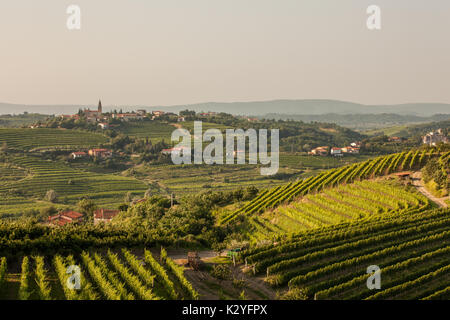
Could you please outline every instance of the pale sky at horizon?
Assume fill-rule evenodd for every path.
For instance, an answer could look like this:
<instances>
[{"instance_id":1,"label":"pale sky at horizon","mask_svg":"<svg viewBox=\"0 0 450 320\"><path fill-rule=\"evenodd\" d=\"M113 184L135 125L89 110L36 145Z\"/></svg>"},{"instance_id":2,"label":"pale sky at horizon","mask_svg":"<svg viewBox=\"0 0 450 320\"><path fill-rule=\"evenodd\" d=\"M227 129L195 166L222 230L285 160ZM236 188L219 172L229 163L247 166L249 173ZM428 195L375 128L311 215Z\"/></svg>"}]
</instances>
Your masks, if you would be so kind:
<instances>
[{"instance_id":1,"label":"pale sky at horizon","mask_svg":"<svg viewBox=\"0 0 450 320\"><path fill-rule=\"evenodd\" d=\"M95 104L99 97L105 105L171 105L215 101L221 102L284 99L334 99L369 104L395 104L413 102L435 102L450 103L450 1L446 0L304 0L38 0L1 0L0 5L0 102L31 104ZM370 32L366 27L366 9L370 4L380 5L382 12L382 30ZM71 3L81 6L81 31L69 31L66 27L66 9Z\"/></svg>"}]
</instances>

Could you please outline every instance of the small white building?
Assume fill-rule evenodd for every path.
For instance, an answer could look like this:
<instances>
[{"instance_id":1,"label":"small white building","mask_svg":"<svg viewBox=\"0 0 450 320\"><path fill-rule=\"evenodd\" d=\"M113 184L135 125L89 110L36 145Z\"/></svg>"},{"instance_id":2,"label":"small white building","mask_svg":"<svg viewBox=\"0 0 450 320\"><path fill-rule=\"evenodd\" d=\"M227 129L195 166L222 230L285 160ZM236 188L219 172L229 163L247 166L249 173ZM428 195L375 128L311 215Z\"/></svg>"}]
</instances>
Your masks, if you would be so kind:
<instances>
[{"instance_id":1,"label":"small white building","mask_svg":"<svg viewBox=\"0 0 450 320\"><path fill-rule=\"evenodd\" d=\"M341 148L334 147L332 148L331 149L331 155L336 156L343 156L343 153Z\"/></svg>"},{"instance_id":2,"label":"small white building","mask_svg":"<svg viewBox=\"0 0 450 320\"><path fill-rule=\"evenodd\" d=\"M104 122L100 123L97 125L103 129L108 129L109 128L109 124L107 123L102 123Z\"/></svg>"},{"instance_id":3,"label":"small white building","mask_svg":"<svg viewBox=\"0 0 450 320\"><path fill-rule=\"evenodd\" d=\"M87 156L87 153L85 152L79 151L81 152L72 152L70 155L70 156L72 159L76 159L83 158Z\"/></svg>"}]
</instances>

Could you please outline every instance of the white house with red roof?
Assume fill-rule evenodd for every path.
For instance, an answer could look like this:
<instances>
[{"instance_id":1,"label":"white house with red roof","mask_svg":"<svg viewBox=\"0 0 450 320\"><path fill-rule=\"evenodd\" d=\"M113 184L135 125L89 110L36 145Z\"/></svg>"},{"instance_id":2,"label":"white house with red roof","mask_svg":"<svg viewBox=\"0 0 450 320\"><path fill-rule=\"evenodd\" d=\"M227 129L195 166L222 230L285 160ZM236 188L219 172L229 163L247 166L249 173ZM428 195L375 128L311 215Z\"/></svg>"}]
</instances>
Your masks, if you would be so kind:
<instances>
[{"instance_id":1,"label":"white house with red roof","mask_svg":"<svg viewBox=\"0 0 450 320\"><path fill-rule=\"evenodd\" d=\"M72 152L70 155L71 158L74 159L82 158L87 157L87 153L82 151L78 151L80 152Z\"/></svg>"}]
</instances>

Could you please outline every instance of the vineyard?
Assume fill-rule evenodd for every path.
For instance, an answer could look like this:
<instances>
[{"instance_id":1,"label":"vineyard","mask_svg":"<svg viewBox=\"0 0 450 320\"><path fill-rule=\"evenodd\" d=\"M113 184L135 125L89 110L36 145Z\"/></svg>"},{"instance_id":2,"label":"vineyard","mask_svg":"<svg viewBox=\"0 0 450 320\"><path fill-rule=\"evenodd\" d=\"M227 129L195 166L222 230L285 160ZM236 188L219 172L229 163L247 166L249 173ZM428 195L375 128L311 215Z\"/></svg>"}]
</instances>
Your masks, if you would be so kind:
<instances>
[{"instance_id":1,"label":"vineyard","mask_svg":"<svg viewBox=\"0 0 450 320\"><path fill-rule=\"evenodd\" d=\"M63 256L58 254L52 257L34 256L25 256L18 262L12 260L12 264L19 264L16 271L13 266L9 266L9 261L4 257L0 259L0 299L37 300L154 300L177 299L199 299L199 294L185 277L183 267L179 266L165 254L165 249L158 257L147 249L138 256L125 248L116 252L109 251L103 252L92 252L84 251L78 256L71 255Z\"/></svg>"},{"instance_id":2,"label":"vineyard","mask_svg":"<svg viewBox=\"0 0 450 320\"><path fill-rule=\"evenodd\" d=\"M170 144L171 134L176 128L168 123L164 123L157 121L134 121L127 123L123 123L120 128L120 130L122 133L132 137L143 138L150 138L153 143L158 142L162 140Z\"/></svg>"},{"instance_id":3,"label":"vineyard","mask_svg":"<svg viewBox=\"0 0 450 320\"><path fill-rule=\"evenodd\" d=\"M414 210L424 210L430 206L429 200L412 189L408 188L393 180L380 179L375 181L365 180L332 188L328 188L318 193L305 195L302 200L279 206L273 211L269 211L263 214L248 217L248 221L252 227L248 233L249 238L255 242L265 239L269 239L276 235L288 233L295 233L301 230L324 227L328 225L337 224L350 220L366 218L380 214L388 214Z\"/></svg>"},{"instance_id":4,"label":"vineyard","mask_svg":"<svg viewBox=\"0 0 450 320\"><path fill-rule=\"evenodd\" d=\"M0 210L2 214L10 213L12 214L21 213L25 210L42 206L48 206L48 203L41 201L46 192L51 189L57 192L59 199L58 203L71 204L75 204L82 196L88 196L96 201L100 205L104 205L108 207L113 207L122 202L125 194L131 190L137 194L144 193L147 187L144 183L132 178L109 174L102 174L78 170L69 167L60 162L43 160L39 158L31 156L24 156L11 159L15 166L0 166L2 172L8 172L11 178L2 180L0 187Z\"/></svg>"},{"instance_id":5,"label":"vineyard","mask_svg":"<svg viewBox=\"0 0 450 320\"><path fill-rule=\"evenodd\" d=\"M96 146L108 142L108 138L100 134L76 130L54 129L41 128L29 129L22 128L12 129L14 128L8 129L0 128L0 145L6 144L7 147L11 149L24 150L32 150L38 148L49 148L54 149L63 148L67 149L80 148L87 148Z\"/></svg>"},{"instance_id":6,"label":"vineyard","mask_svg":"<svg viewBox=\"0 0 450 320\"><path fill-rule=\"evenodd\" d=\"M353 182L385 175L403 170L418 169L425 164L428 159L434 156L433 149L430 151L412 151L378 157L361 162L324 171L314 176L269 189L263 190L256 198L234 211L223 214L220 220L221 225L231 222L240 215L251 215L264 212L265 210L275 208L281 204L286 203L311 193L322 191L323 189Z\"/></svg>"},{"instance_id":7,"label":"vineyard","mask_svg":"<svg viewBox=\"0 0 450 320\"><path fill-rule=\"evenodd\" d=\"M241 254L241 259L245 264L247 272L264 275L266 282L275 287L288 287L290 291L301 290L305 298L316 299L450 299L450 209L437 209L425 211L419 209L400 212L394 212L310 230L300 233L274 245L267 245L248 249ZM369 290L366 283L369 276L367 269L371 264L381 268L381 290Z\"/></svg>"}]
</instances>

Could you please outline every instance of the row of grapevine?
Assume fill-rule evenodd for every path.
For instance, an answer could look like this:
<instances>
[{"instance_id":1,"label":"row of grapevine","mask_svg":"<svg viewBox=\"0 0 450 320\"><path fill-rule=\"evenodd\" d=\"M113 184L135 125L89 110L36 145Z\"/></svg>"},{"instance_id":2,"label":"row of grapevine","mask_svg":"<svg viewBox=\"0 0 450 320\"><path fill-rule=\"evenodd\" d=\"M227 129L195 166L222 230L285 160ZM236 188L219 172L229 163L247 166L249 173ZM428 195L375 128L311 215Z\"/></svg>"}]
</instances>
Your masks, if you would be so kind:
<instances>
[{"instance_id":1,"label":"row of grapevine","mask_svg":"<svg viewBox=\"0 0 450 320\"><path fill-rule=\"evenodd\" d=\"M170 299L177 299L177 294L176 294L173 282L170 279L166 271L156 260L153 256L151 252L147 250L146 249L144 254L146 263L148 263L150 268L155 275L156 275L156 279L160 282L165 289Z\"/></svg>"},{"instance_id":2,"label":"row of grapevine","mask_svg":"<svg viewBox=\"0 0 450 320\"><path fill-rule=\"evenodd\" d=\"M171 260L163 248L162 253L162 263L157 262L148 250L144 250L144 259L142 260L125 248L121 250L122 255L109 251L105 253L84 251L75 257L71 255L64 257L58 254L51 257L36 255L31 258L27 256L22 257L20 285L14 296L15 298L23 300L96 300L100 299L113 300L152 300L185 298L194 299L199 299L199 294L193 286L184 275L184 269ZM5 257L0 257L0 299L11 298L12 290L3 290L8 278L7 261ZM57 276L57 282L52 281L53 274ZM53 261L51 265L46 265L45 260ZM175 287L184 291L177 294Z\"/></svg>"},{"instance_id":3,"label":"row of grapevine","mask_svg":"<svg viewBox=\"0 0 450 320\"><path fill-rule=\"evenodd\" d=\"M308 194L299 201L280 206L273 211L260 215L252 215L246 219L249 238L251 242L258 242L265 239L270 239L278 235L298 232L307 229L324 227L328 225L342 223L347 220L364 218L368 216L427 208L431 205L428 199L413 189L409 189L399 182L384 179L380 181L371 181L365 180L332 188L325 189L321 192Z\"/></svg>"},{"instance_id":4,"label":"row of grapevine","mask_svg":"<svg viewBox=\"0 0 450 320\"><path fill-rule=\"evenodd\" d=\"M122 300L134 300L135 298L133 294L127 290L125 285L122 281L122 280L117 273L110 269L106 262L104 260L98 253L94 253L94 259L102 274L106 275L107 279L117 291L120 295Z\"/></svg>"},{"instance_id":5,"label":"row of grapevine","mask_svg":"<svg viewBox=\"0 0 450 320\"><path fill-rule=\"evenodd\" d=\"M251 248L242 253L241 257L256 273L265 272L267 282L273 285L289 285L290 290L299 287L311 298L324 299L365 299L390 298L399 299L406 298L425 299L438 298L448 294L447 288L450 283L449 271L450 261L450 209L423 210L419 208L406 211L388 213L377 218L371 216L351 222L303 232L274 245ZM365 284L368 277L366 270L369 265L377 265L382 269L383 282L381 291L370 291ZM394 190L379 189L389 195Z\"/></svg>"},{"instance_id":6,"label":"row of grapevine","mask_svg":"<svg viewBox=\"0 0 450 320\"><path fill-rule=\"evenodd\" d=\"M128 286L132 289L136 296L143 300L159 300L153 293L151 289L144 285L138 277L131 272L129 268L124 265L120 260L117 254L115 254L108 250L108 257L112 265L118 272L126 282Z\"/></svg>"},{"instance_id":7,"label":"row of grapevine","mask_svg":"<svg viewBox=\"0 0 450 320\"><path fill-rule=\"evenodd\" d=\"M276 207L281 204L288 202L299 196L322 190L327 187L333 187L339 184L344 184L353 182L357 180L371 178L391 173L400 170L416 168L424 165L425 151L413 150L412 151L382 156L359 163L329 170L319 173L318 175L267 190L263 190L257 197L250 201L240 208L225 215L221 218L220 223L228 223L234 219L240 214L251 214L261 212L266 209ZM433 149L426 155L431 158Z\"/></svg>"},{"instance_id":8,"label":"row of grapevine","mask_svg":"<svg viewBox=\"0 0 450 320\"><path fill-rule=\"evenodd\" d=\"M36 278L35 280L37 284L39 291L39 296L41 300L52 300L52 294L51 289L48 278L48 274L46 269L45 266L44 257L40 256L35 256L37 257L34 257L36 267L35 268L35 274Z\"/></svg>"},{"instance_id":9,"label":"row of grapevine","mask_svg":"<svg viewBox=\"0 0 450 320\"><path fill-rule=\"evenodd\" d=\"M426 284L431 281L443 277L447 277L450 272L450 264L449 264L437 270L424 275L418 278L387 289L380 292L368 298L371 299L382 299L391 298L392 296L396 297L400 296L401 300L401 295L405 293L405 291L409 290L413 290L417 291L417 288L421 286L422 284ZM448 281L446 281L444 285L448 285Z\"/></svg>"},{"instance_id":10,"label":"row of grapevine","mask_svg":"<svg viewBox=\"0 0 450 320\"><path fill-rule=\"evenodd\" d=\"M413 224L423 223L429 219L440 219L443 215L441 211L430 212L425 216L417 216L416 213L424 211L427 207L422 207L416 210L401 211L400 213L394 212L378 216L369 216L365 218L356 220L351 220L344 223L332 225L317 229L310 229L304 230L295 234L291 234L286 237L281 238L281 244L276 246L271 244L260 246L252 247L241 253L242 259L247 259L251 263L268 257L277 256L282 253L289 252L298 248L302 248L306 247L310 248L315 246L334 242L355 237L359 237L371 233L377 232L386 228L398 228Z\"/></svg>"},{"instance_id":11,"label":"row of grapevine","mask_svg":"<svg viewBox=\"0 0 450 320\"><path fill-rule=\"evenodd\" d=\"M7 267L7 260L5 257L1 257L0 260L0 289L1 291L6 281Z\"/></svg>"},{"instance_id":12,"label":"row of grapevine","mask_svg":"<svg viewBox=\"0 0 450 320\"><path fill-rule=\"evenodd\" d=\"M141 261L136 258L131 252L124 248L123 247L122 252L123 254L126 262L130 265L131 269L139 276L141 280L145 282L146 285L153 288L154 286L155 275L154 275L147 269L143 266Z\"/></svg>"},{"instance_id":13,"label":"row of grapevine","mask_svg":"<svg viewBox=\"0 0 450 320\"><path fill-rule=\"evenodd\" d=\"M408 229L403 229L363 239L349 243L346 243L322 250L318 251L292 259L284 260L267 268L270 274L291 269L297 265L302 261L310 261L310 260L333 255L334 256L345 254L346 252L359 253L358 250L364 251L368 249L378 248L381 242L394 241L401 238L401 241L405 241L409 237L416 237L418 232L427 232L436 228L437 228L436 223L430 223L430 224L418 227L412 227ZM449 221L438 222L437 226L442 226L449 222Z\"/></svg>"},{"instance_id":14,"label":"row of grapevine","mask_svg":"<svg viewBox=\"0 0 450 320\"><path fill-rule=\"evenodd\" d=\"M25 256L22 261L21 270L21 274L19 292L19 299L22 300L28 300L32 293L31 291L32 289L30 286L30 282L32 275L32 271L30 270L30 266L29 257Z\"/></svg>"},{"instance_id":15,"label":"row of grapevine","mask_svg":"<svg viewBox=\"0 0 450 320\"><path fill-rule=\"evenodd\" d=\"M67 269L67 266L65 262L63 257L59 255L55 255L53 263L54 263L55 270L59 279L60 283L65 295L66 300L77 300L79 299L78 292L67 285L70 275L66 273Z\"/></svg>"},{"instance_id":16,"label":"row of grapevine","mask_svg":"<svg viewBox=\"0 0 450 320\"><path fill-rule=\"evenodd\" d=\"M438 211L425 217L411 216L409 212L398 214L390 214L382 216L380 219L361 219L351 223L346 223L330 226L321 230L317 229L303 232L289 240L285 240L279 246L268 245L247 250L241 254L242 258L249 263L256 263L256 267L261 270L280 261L297 257L313 252L353 241L358 241L366 238L368 234L375 236L390 232L396 231L425 224L431 219L434 221L439 221L446 218Z\"/></svg>"},{"instance_id":17,"label":"row of grapevine","mask_svg":"<svg viewBox=\"0 0 450 320\"><path fill-rule=\"evenodd\" d=\"M383 283L385 287L393 287L416 278L423 274L436 270L449 263L448 258L450 251L449 247L439 248L433 251L418 255L383 268ZM370 297L373 293L366 290L360 290L366 284L367 274L362 274L350 280L338 284L320 291L320 286L315 286L315 290L319 290L316 294L316 297L322 299L339 299L340 297L349 296L353 299L364 299ZM411 267L414 267L414 272L410 271Z\"/></svg>"},{"instance_id":18,"label":"row of grapevine","mask_svg":"<svg viewBox=\"0 0 450 320\"><path fill-rule=\"evenodd\" d=\"M103 296L109 300L120 300L122 297L118 290L116 289L114 285L109 282L105 275L102 271L100 267L97 266L95 262L86 251L81 254L82 261L91 278L95 283L99 289Z\"/></svg>"},{"instance_id":19,"label":"row of grapevine","mask_svg":"<svg viewBox=\"0 0 450 320\"><path fill-rule=\"evenodd\" d=\"M161 257L163 261L168 268L175 276L180 283L184 290L188 293L190 298L196 300L200 297L197 291L193 288L191 284L186 278L184 275L184 269L181 267L175 264L173 260L167 257L167 253L165 249L161 247Z\"/></svg>"}]
</instances>

